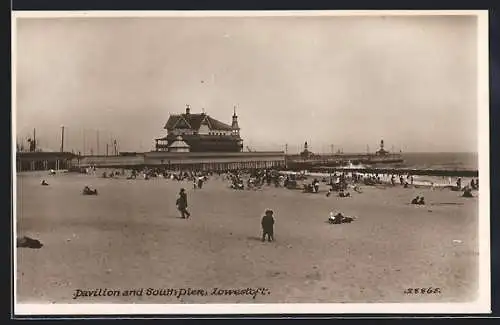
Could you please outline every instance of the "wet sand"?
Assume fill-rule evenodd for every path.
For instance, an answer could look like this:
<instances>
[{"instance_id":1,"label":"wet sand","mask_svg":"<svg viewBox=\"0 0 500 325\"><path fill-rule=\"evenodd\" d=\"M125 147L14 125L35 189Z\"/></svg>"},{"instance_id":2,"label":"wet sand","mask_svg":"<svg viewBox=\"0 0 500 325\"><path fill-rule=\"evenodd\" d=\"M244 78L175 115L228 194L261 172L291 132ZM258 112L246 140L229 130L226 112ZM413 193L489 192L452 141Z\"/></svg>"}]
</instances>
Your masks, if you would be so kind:
<instances>
[{"instance_id":1,"label":"wet sand","mask_svg":"<svg viewBox=\"0 0 500 325\"><path fill-rule=\"evenodd\" d=\"M443 189L362 186L363 193L351 192L352 198L326 197L327 187L323 182L319 194L305 194L300 191L265 186L257 191L235 191L228 188L228 183L214 177L200 190L193 190L191 182L180 182L154 178L149 180L104 179L89 175L71 174L48 176L44 173L21 173L17 179L17 235L38 238L44 245L41 249L17 248L17 298L19 303L38 302L77 303L254 303L425 302L464 302L474 300L478 287L478 198L460 198L461 193ZM230 296L224 295L158 296L111 296L72 298L76 289L91 290L99 288L111 290L177 288L203 289L211 293L213 288L231 289L267 288L266 294ZM267 207L276 211L275 242L261 242L260 218ZM181 219L175 205L177 193L182 186L187 190L191 219ZM349 224L331 225L326 222L330 211L356 216L357 220ZM406 295L403 290L415 287L441 288L441 294ZM98 189L99 196L83 196L80 191L87 183ZM408 204L415 195L425 195L427 206L413 206ZM50 186L40 186L41 178L48 180Z\"/></svg>"}]
</instances>

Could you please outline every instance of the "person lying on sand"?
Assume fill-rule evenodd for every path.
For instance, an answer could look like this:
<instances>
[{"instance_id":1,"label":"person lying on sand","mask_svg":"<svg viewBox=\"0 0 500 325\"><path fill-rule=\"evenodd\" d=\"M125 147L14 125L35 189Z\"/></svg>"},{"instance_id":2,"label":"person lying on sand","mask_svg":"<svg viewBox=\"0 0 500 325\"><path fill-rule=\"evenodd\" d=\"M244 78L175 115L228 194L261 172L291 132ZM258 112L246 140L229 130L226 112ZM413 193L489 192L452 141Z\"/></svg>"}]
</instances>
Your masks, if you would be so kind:
<instances>
[{"instance_id":1,"label":"person lying on sand","mask_svg":"<svg viewBox=\"0 0 500 325\"><path fill-rule=\"evenodd\" d=\"M16 246L18 247L25 248L23 247L30 248L38 249L42 247L43 247L43 245L39 240L30 238L31 237L24 236L20 238L17 238L16 242Z\"/></svg>"},{"instance_id":2,"label":"person lying on sand","mask_svg":"<svg viewBox=\"0 0 500 325\"><path fill-rule=\"evenodd\" d=\"M343 216L340 212L335 215L333 214L335 213L331 212L330 213L328 220L329 223L332 224L350 223L356 219L355 217L347 216Z\"/></svg>"},{"instance_id":3,"label":"person lying on sand","mask_svg":"<svg viewBox=\"0 0 500 325\"><path fill-rule=\"evenodd\" d=\"M85 186L82 193L84 194L82 195L97 195L97 190L95 189L90 188L92 187L86 186Z\"/></svg>"},{"instance_id":4,"label":"person lying on sand","mask_svg":"<svg viewBox=\"0 0 500 325\"><path fill-rule=\"evenodd\" d=\"M48 186L49 184L44 180L42 180L41 185L44 186Z\"/></svg>"}]
</instances>

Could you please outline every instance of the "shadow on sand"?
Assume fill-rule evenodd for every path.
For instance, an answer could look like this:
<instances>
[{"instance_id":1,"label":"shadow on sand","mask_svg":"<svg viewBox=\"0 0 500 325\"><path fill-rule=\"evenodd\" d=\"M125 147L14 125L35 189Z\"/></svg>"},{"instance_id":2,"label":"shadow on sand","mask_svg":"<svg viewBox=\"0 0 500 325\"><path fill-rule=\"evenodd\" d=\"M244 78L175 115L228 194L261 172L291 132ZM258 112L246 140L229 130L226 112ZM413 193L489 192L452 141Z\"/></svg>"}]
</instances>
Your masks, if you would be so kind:
<instances>
[{"instance_id":1,"label":"shadow on sand","mask_svg":"<svg viewBox=\"0 0 500 325\"><path fill-rule=\"evenodd\" d=\"M248 236L247 239L250 240L257 241L261 241L262 239L262 237L254 236Z\"/></svg>"}]
</instances>

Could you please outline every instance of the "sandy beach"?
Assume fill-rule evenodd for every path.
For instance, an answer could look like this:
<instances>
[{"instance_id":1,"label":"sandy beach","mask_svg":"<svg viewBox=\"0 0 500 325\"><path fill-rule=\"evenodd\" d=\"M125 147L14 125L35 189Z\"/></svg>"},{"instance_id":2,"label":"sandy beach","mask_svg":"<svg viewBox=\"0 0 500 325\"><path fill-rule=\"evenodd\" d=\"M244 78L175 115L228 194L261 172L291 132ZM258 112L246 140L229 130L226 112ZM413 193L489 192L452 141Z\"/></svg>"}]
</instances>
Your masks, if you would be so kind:
<instances>
[{"instance_id":1,"label":"sandy beach","mask_svg":"<svg viewBox=\"0 0 500 325\"><path fill-rule=\"evenodd\" d=\"M17 248L17 299L19 303L132 303L269 303L460 302L473 301L478 290L478 198L461 198L461 193L444 189L361 186L363 193L351 192L352 198L326 197L327 186L322 182L319 194L305 194L300 191L265 186L260 190L233 191L222 179L214 176L199 190L193 190L192 183L155 178L148 180L104 179L97 176L69 173L50 176L44 172L17 174L17 235L38 239L45 245L39 249ZM212 293L213 288L230 289L266 288L264 295L223 295L147 296L105 296L72 298L76 290L92 290L100 288L109 290L186 288L206 290ZM267 207L276 211L275 242L261 242L260 218ZM175 205L177 193L182 186L187 190L191 219L181 219ZM331 225L326 222L330 211L358 217L350 224ZM440 288L441 293L410 295L403 292L408 288L429 288ZM80 193L84 185L91 185L100 191L98 196L84 196ZM425 196L427 205L414 207L408 203L417 195ZM50 186L40 186L41 178L48 180Z\"/></svg>"}]
</instances>

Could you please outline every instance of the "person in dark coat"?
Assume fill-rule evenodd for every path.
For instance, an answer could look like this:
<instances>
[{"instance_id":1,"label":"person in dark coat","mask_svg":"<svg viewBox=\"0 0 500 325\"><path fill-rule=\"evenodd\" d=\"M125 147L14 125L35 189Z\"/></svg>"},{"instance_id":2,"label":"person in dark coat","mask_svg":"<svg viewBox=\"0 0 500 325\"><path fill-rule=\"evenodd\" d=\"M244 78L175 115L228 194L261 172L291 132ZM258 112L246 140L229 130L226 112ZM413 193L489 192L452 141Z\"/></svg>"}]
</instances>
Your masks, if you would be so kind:
<instances>
[{"instance_id":1,"label":"person in dark coat","mask_svg":"<svg viewBox=\"0 0 500 325\"><path fill-rule=\"evenodd\" d=\"M263 231L262 240L263 241L265 241L266 235L269 242L274 240L274 223L275 221L273 215L273 211L269 209L265 211L265 215L262 218L261 223Z\"/></svg>"},{"instance_id":2,"label":"person in dark coat","mask_svg":"<svg viewBox=\"0 0 500 325\"><path fill-rule=\"evenodd\" d=\"M414 198L411 202L411 204L419 204L419 201L420 197L418 196Z\"/></svg>"},{"instance_id":3,"label":"person in dark coat","mask_svg":"<svg viewBox=\"0 0 500 325\"><path fill-rule=\"evenodd\" d=\"M182 188L179 193L179 196L176 202L177 207L181 214L181 216L183 219L188 218L190 217L190 213L187 210L188 205L187 200L187 195L185 192L184 188Z\"/></svg>"}]
</instances>

